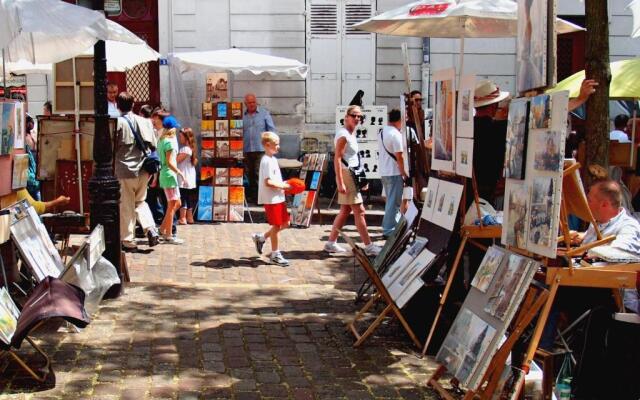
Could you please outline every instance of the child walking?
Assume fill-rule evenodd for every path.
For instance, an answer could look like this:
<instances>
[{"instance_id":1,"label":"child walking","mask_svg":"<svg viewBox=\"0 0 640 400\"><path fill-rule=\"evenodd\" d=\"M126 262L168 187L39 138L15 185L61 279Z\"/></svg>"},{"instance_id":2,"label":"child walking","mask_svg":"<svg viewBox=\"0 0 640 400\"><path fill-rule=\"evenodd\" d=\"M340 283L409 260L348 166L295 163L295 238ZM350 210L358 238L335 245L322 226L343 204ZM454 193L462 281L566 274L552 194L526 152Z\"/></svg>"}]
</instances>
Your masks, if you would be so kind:
<instances>
[{"instance_id":1,"label":"child walking","mask_svg":"<svg viewBox=\"0 0 640 400\"><path fill-rule=\"evenodd\" d=\"M265 212L267 221L271 227L267 232L263 234L258 233L251 235L254 242L258 253L262 255L262 249L266 240L270 239L272 251L270 257L270 262L276 265L285 266L289 266L289 261L284 258L279 249L278 235L280 231L287 228L290 223L290 219L285 200L284 190L289 189L290 185L283 182L280 169L277 160L274 155L279 151L279 139L278 135L272 132L264 132L262 135L262 143L265 153L260 162L258 192L258 204L264 204Z\"/></svg>"},{"instance_id":2,"label":"child walking","mask_svg":"<svg viewBox=\"0 0 640 400\"><path fill-rule=\"evenodd\" d=\"M194 224L193 214L193 210L197 200L196 177L195 165L197 164L196 147L194 135L190 128L185 128L180 130L178 138L180 147L177 157L178 167L184 178L178 178L182 205L178 213L180 213L178 223L182 225L189 223Z\"/></svg>"},{"instance_id":3,"label":"child walking","mask_svg":"<svg viewBox=\"0 0 640 400\"><path fill-rule=\"evenodd\" d=\"M167 201L167 205L162 223L160 227L160 233L163 238L165 243L174 244L182 244L183 240L172 235L174 214L177 212L181 205L180 194L178 187L178 177L185 178L181 171L177 167L176 161L178 149L176 135L176 127L163 130L159 141L157 151L160 159L161 167L159 175L159 182L160 186L164 191Z\"/></svg>"}]
</instances>

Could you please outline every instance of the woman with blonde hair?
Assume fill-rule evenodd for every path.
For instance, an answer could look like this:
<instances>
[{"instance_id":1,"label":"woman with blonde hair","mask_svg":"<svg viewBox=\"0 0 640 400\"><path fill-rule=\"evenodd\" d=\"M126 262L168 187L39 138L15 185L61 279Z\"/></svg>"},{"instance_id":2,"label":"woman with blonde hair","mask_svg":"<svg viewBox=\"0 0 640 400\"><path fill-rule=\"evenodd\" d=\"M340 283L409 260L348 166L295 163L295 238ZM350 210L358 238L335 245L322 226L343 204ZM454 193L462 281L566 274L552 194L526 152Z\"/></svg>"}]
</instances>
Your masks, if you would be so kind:
<instances>
[{"instance_id":1,"label":"woman with blonde hair","mask_svg":"<svg viewBox=\"0 0 640 400\"><path fill-rule=\"evenodd\" d=\"M371 241L367 228L362 196L352 176L350 169L358 169L362 167L358 154L358 144L354 132L356 127L363 117L362 111L359 106L352 105L348 107L344 118L344 126L336 131L334 142L335 152L333 164L335 172L338 192L338 204L340 204L340 210L334 221L330 235L324 247L325 251L331 253L339 253L347 251L336 243L340 230L344 225L349 215L353 212L356 227L365 246L365 253L369 256L376 256L382 250Z\"/></svg>"},{"instance_id":2,"label":"woman with blonde hair","mask_svg":"<svg viewBox=\"0 0 640 400\"><path fill-rule=\"evenodd\" d=\"M194 135L192 129L188 128L182 128L178 136L178 140L180 147L177 157L178 168L182 173L185 178L179 178L180 195L182 202L178 223L182 225L189 223L194 224L193 214L193 210L197 200L196 175L195 167L198 161L196 154L197 150Z\"/></svg>"},{"instance_id":3,"label":"woman with blonde hair","mask_svg":"<svg viewBox=\"0 0 640 400\"><path fill-rule=\"evenodd\" d=\"M162 223L160 227L160 233L166 243L175 244L182 244L184 241L172 235L173 221L174 215L181 206L180 193L178 187L178 177L185 179L184 175L177 167L177 161L178 147L176 137L176 133L179 125L173 116L169 116L163 119L163 130L158 143L157 151L160 159L161 167L159 174L159 182L160 186L164 191L167 201L167 205Z\"/></svg>"}]
</instances>

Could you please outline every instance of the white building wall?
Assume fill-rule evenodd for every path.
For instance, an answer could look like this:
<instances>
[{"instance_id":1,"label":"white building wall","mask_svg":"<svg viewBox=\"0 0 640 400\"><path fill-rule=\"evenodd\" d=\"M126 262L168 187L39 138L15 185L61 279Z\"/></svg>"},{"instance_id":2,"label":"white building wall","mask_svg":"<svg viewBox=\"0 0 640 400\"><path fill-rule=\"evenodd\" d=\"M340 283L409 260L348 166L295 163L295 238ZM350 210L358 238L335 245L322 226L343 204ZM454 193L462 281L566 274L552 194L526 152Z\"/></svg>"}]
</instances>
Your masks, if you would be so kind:
<instances>
[{"instance_id":1,"label":"white building wall","mask_svg":"<svg viewBox=\"0 0 640 400\"><path fill-rule=\"evenodd\" d=\"M228 48L234 46L246 50L292 58L305 62L305 0L159 0L160 53L165 54L171 52ZM301 132L309 127L304 125L305 115L306 89L305 80L243 77L233 79L232 94L236 99L248 92L255 92L261 103L271 110L279 132ZM407 42L409 50L411 89L421 89L422 39L378 35L376 57L376 103L397 106L399 96L405 89L401 43ZM504 90L515 91L515 38L496 39L465 39L464 72L493 80ZM630 39L632 18L626 0L609 0L611 61L640 55L640 39ZM459 65L459 39L433 39L431 41L431 58L430 71ZM584 0L558 0L558 15L584 15ZM406 3L409 0L377 0L376 9L378 14ZM163 103L167 104L168 68L161 66L161 90ZM312 130L332 128L313 126Z\"/></svg>"}]
</instances>

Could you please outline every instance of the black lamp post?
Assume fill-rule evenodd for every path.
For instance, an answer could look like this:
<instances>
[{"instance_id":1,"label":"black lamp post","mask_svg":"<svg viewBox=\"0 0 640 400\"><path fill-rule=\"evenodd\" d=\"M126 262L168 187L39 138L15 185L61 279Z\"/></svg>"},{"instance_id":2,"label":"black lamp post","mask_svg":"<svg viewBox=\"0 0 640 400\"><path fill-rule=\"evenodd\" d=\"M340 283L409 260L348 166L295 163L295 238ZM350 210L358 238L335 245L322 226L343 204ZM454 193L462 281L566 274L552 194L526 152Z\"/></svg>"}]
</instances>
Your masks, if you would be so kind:
<instances>
[{"instance_id":1,"label":"black lamp post","mask_svg":"<svg viewBox=\"0 0 640 400\"><path fill-rule=\"evenodd\" d=\"M105 42L101 40L94 45L94 94L95 116L95 129L93 145L94 173L89 182L90 224L92 229L98 224L103 225L105 234L106 248L104 255L115 267L122 282L123 276L121 265L121 248L119 214L120 184L114 175L112 161L112 151L113 147L109 129L109 119L106 95L106 59ZM122 285L116 285L107 292L107 297L118 297L122 292ZM104 0L93 0L93 10L104 11Z\"/></svg>"}]
</instances>

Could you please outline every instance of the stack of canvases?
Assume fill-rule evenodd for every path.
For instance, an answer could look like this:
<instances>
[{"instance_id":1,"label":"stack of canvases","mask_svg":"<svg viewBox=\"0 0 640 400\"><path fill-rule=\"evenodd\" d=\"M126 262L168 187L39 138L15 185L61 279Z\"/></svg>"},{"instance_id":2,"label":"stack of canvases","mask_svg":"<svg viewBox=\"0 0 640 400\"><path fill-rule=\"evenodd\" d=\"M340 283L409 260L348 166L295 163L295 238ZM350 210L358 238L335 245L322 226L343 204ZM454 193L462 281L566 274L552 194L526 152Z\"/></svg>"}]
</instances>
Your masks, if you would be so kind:
<instances>
[{"instance_id":1,"label":"stack of canvases","mask_svg":"<svg viewBox=\"0 0 640 400\"><path fill-rule=\"evenodd\" d=\"M454 226L462 193L462 185L438 179L431 177L429 181L426 200L422 210L420 225L420 229L414 241L393 263L382 275L382 282L398 308L403 308L425 283L422 278L430 267L435 259L445 248Z\"/></svg>"},{"instance_id":2,"label":"stack of canvases","mask_svg":"<svg viewBox=\"0 0 640 400\"><path fill-rule=\"evenodd\" d=\"M555 258L557 247L557 235L559 224L565 138L567 127L568 91L551 94L545 94L530 98L517 98L510 103L507 132L505 162L505 199L502 244L528 250L534 253Z\"/></svg>"},{"instance_id":3,"label":"stack of canvases","mask_svg":"<svg viewBox=\"0 0 640 400\"><path fill-rule=\"evenodd\" d=\"M326 154L316 153L305 154L300 174L300 179L305 182L305 190L301 193L295 195L292 203L291 216L291 225L301 227L308 227L310 224L312 213L317 196L317 191L319 190L326 159Z\"/></svg>"},{"instance_id":4,"label":"stack of canvases","mask_svg":"<svg viewBox=\"0 0 640 400\"><path fill-rule=\"evenodd\" d=\"M501 344L504 336L514 316L539 265L533 260L505 250L493 245L488 250L471 284L471 288L463 305L445 339L436 357L437 361L446 367L449 372L454 375L461 385L470 388L476 388L489 365L491 359Z\"/></svg>"},{"instance_id":5,"label":"stack of canvases","mask_svg":"<svg viewBox=\"0 0 640 400\"><path fill-rule=\"evenodd\" d=\"M244 221L244 196L242 168L240 162L243 157L242 103L238 102L229 103L225 102L211 103L205 102L202 107L201 138L201 167L200 171L201 181L197 216L200 221Z\"/></svg>"}]
</instances>

